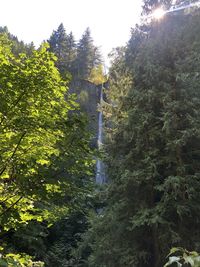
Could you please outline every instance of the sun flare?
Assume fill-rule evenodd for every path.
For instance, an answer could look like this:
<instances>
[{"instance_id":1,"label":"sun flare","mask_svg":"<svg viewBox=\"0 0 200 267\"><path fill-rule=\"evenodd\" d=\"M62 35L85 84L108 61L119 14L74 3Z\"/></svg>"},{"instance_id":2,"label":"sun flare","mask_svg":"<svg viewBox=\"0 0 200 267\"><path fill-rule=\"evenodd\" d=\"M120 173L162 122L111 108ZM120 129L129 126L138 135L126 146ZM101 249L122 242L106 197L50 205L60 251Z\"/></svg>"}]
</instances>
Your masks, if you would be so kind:
<instances>
[{"instance_id":1,"label":"sun flare","mask_svg":"<svg viewBox=\"0 0 200 267\"><path fill-rule=\"evenodd\" d=\"M159 19L163 18L164 14L165 16L165 11L161 8L159 8L155 10L152 15L154 17L152 18Z\"/></svg>"}]
</instances>

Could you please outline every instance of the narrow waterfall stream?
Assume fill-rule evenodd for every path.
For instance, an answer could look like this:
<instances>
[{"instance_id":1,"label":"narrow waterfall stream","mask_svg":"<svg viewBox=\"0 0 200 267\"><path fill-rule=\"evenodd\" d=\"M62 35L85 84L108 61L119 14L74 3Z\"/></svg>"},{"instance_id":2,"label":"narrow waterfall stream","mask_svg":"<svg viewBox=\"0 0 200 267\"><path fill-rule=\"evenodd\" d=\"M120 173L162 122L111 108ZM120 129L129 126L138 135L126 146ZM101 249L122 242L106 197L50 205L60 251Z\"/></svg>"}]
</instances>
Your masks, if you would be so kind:
<instances>
[{"instance_id":1,"label":"narrow waterfall stream","mask_svg":"<svg viewBox=\"0 0 200 267\"><path fill-rule=\"evenodd\" d=\"M106 179L105 178L105 170L103 162L99 159L97 159L96 168L96 182L97 184L101 184L105 183ZM99 112L98 123L98 149L100 150L102 148L103 138L103 114L101 110L101 108ZM100 108L103 100L103 86L102 84L100 95Z\"/></svg>"}]
</instances>

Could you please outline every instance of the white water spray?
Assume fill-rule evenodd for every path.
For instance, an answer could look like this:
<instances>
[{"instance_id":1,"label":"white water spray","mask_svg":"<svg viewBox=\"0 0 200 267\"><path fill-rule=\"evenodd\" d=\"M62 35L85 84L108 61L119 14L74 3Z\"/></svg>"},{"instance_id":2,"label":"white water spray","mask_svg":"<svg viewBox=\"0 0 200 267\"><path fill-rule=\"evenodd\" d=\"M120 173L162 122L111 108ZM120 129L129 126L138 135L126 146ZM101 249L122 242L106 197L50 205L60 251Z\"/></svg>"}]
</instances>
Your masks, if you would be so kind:
<instances>
[{"instance_id":1,"label":"white water spray","mask_svg":"<svg viewBox=\"0 0 200 267\"><path fill-rule=\"evenodd\" d=\"M98 184L102 184L106 182L105 175L105 171L103 162L99 159L97 159L96 170L96 183ZM101 110L101 108L99 112L98 125L98 149L100 150L102 148L103 138L103 114ZM101 106L103 99L103 86L102 84L100 95L100 106Z\"/></svg>"}]
</instances>

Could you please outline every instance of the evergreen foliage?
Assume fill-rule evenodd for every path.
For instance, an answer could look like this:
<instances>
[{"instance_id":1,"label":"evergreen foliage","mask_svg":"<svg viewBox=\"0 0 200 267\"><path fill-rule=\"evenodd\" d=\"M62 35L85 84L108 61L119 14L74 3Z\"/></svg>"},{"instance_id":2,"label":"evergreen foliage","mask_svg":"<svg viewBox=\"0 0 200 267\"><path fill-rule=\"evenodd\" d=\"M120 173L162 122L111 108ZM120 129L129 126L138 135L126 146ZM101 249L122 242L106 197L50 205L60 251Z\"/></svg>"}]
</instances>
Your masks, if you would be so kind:
<instances>
[{"instance_id":1,"label":"evergreen foliage","mask_svg":"<svg viewBox=\"0 0 200 267\"><path fill-rule=\"evenodd\" d=\"M63 76L70 72L75 80L76 78L83 79L88 79L91 71L96 66L101 63L101 57L98 48L93 44L93 40L91 36L90 30L88 27L77 44L76 43L72 31L68 36L62 23L57 30L53 32L49 40L50 47L50 51L54 52L58 59L56 65Z\"/></svg>"},{"instance_id":2,"label":"evergreen foliage","mask_svg":"<svg viewBox=\"0 0 200 267\"><path fill-rule=\"evenodd\" d=\"M198 2L197 0L143 0L143 10L142 14L144 15L148 15L150 14L158 8L161 8L165 10L170 10L172 8L180 7L189 5L193 3ZM180 10L179 11L180 13Z\"/></svg>"},{"instance_id":3,"label":"evergreen foliage","mask_svg":"<svg viewBox=\"0 0 200 267\"><path fill-rule=\"evenodd\" d=\"M200 227L199 223L200 211L200 190L199 164L200 152L199 146L200 140L199 130L200 94L200 68L200 38L199 34L200 28L199 20L200 15L198 11L190 14L168 15L163 21L153 22L147 27L137 27L133 32L126 49L118 49L110 73L110 90L108 94L109 104L105 105L105 115L109 118L106 151L108 156L107 161L108 176L110 181L105 192L107 199L107 206L104 210L92 223L92 227L85 238L92 252L89 258L89 266L108 267L114 266L159 267L164 265L166 256L171 246L181 246L191 250L200 250Z\"/></svg>"},{"instance_id":4,"label":"evergreen foliage","mask_svg":"<svg viewBox=\"0 0 200 267\"><path fill-rule=\"evenodd\" d=\"M77 45L77 57L76 64L78 72L78 77L85 79L86 79L89 77L91 70L99 64L101 63L100 59L100 55L97 47L94 46L92 37L91 36L90 30L88 27L82 36Z\"/></svg>"},{"instance_id":5,"label":"evergreen foliage","mask_svg":"<svg viewBox=\"0 0 200 267\"><path fill-rule=\"evenodd\" d=\"M94 154L90 148L90 135L87 131L87 120L81 113L73 95L69 94L67 78L71 72L74 79L80 79L88 86L94 83L98 85L104 83L107 79L104 74L98 49L93 42L89 28L85 32L77 44L72 33L67 34L62 23L52 34L47 44L43 44L36 50L33 44L26 45L8 32L6 27L0 29L0 211L0 266L10 267L14 266L83 267L147 267L176 266L199 266L199 255L192 250L200 251L200 110L200 12L195 9L191 12L169 13L160 21L152 21L134 28L127 46L115 49L111 54L113 59L109 77L110 87L102 104L105 118L106 139L103 149L109 183L103 186L94 195ZM155 0L144 0L143 14L147 15L160 5L167 9L174 5L184 5L189 1ZM93 105L87 90L80 90L79 100L87 110ZM167 264L166 256L172 247Z\"/></svg>"},{"instance_id":6,"label":"evergreen foliage","mask_svg":"<svg viewBox=\"0 0 200 267\"><path fill-rule=\"evenodd\" d=\"M147 15L151 13L151 12L157 8L161 8L160 7L168 9L172 6L173 0L144 0L143 3L144 3L143 6L143 14Z\"/></svg>"},{"instance_id":7,"label":"evergreen foliage","mask_svg":"<svg viewBox=\"0 0 200 267\"><path fill-rule=\"evenodd\" d=\"M56 31L53 31L52 35L48 41L50 46L50 51L54 53L56 55L57 59L56 65L63 76L64 75L65 75L67 71L70 71L71 64L73 63L74 58L75 54L73 53L74 51L74 47L75 45L73 35L67 36L65 29L63 24L61 23Z\"/></svg>"},{"instance_id":8,"label":"evergreen foliage","mask_svg":"<svg viewBox=\"0 0 200 267\"><path fill-rule=\"evenodd\" d=\"M19 41L18 38L9 32L7 27L0 27L0 33L2 34L6 34L8 38L12 43L11 50L15 56L17 56L21 53L25 53L29 55L32 53L35 47L32 41L30 44L26 44L22 41Z\"/></svg>"}]
</instances>

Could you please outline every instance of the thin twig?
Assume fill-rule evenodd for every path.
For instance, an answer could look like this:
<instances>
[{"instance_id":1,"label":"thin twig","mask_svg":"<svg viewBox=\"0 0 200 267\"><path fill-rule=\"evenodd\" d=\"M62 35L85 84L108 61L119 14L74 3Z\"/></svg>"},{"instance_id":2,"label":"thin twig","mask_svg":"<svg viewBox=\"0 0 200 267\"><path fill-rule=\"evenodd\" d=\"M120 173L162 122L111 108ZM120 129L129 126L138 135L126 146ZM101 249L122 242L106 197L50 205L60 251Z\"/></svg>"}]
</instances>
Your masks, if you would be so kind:
<instances>
[{"instance_id":1,"label":"thin twig","mask_svg":"<svg viewBox=\"0 0 200 267\"><path fill-rule=\"evenodd\" d=\"M22 195L21 197L18 197L20 198L16 201L9 207L0 214L0 217L6 213L7 212L19 202L23 197Z\"/></svg>"},{"instance_id":2,"label":"thin twig","mask_svg":"<svg viewBox=\"0 0 200 267\"><path fill-rule=\"evenodd\" d=\"M24 132L21 136L12 154L10 158L6 161L5 165L1 171L0 172L0 176L3 174L6 169L6 168L8 164L12 159L16 153L24 136L25 136L26 132Z\"/></svg>"}]
</instances>

